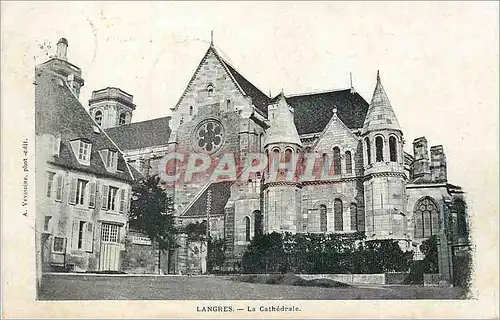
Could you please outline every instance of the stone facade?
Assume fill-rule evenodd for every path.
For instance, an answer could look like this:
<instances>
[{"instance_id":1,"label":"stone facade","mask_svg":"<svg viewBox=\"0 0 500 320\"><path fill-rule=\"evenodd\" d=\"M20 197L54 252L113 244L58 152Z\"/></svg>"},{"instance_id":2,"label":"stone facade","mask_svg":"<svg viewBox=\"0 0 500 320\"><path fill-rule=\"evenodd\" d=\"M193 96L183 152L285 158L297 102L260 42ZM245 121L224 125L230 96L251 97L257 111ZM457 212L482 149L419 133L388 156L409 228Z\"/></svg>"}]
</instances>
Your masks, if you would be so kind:
<instances>
[{"instance_id":1,"label":"stone facade","mask_svg":"<svg viewBox=\"0 0 500 320\"><path fill-rule=\"evenodd\" d=\"M435 234L441 237L441 243L461 241L467 243L465 236L460 238L456 223L467 224L465 209L457 209L456 199L463 199L461 188L447 183L446 157L442 146L432 146L429 155L427 142L424 137L416 139L413 144L413 155L404 151L404 135L378 75L371 103L367 102L353 89L287 96L283 92L273 98L266 96L223 59L211 44L172 112L168 145L158 144L164 154L176 152L186 156L176 167L181 176L179 182L170 188L175 200L175 212L180 224L199 222L214 217L223 222L210 227L212 233L221 235L227 240L229 268L234 268L251 239L259 232L332 232L336 233L365 232L368 240L395 239L406 249L417 248L422 241ZM230 195L222 206L213 209L206 198L207 191L214 182L209 179L211 169L196 175L197 179L186 182L187 157L192 154L205 154L212 160L212 169L225 155L230 154L238 161L255 152L262 153L271 161L269 167L242 179L239 170L230 188ZM179 251L179 269L189 270L191 245L183 234ZM130 160L134 162L139 149L125 150ZM206 208L193 205L201 199L208 202ZM158 164L163 153L157 154L156 163L146 167L151 168ZM275 163L282 163L277 171L270 170ZM210 142L205 134L211 131ZM152 150L153 145L143 150Z\"/></svg>"}]
</instances>

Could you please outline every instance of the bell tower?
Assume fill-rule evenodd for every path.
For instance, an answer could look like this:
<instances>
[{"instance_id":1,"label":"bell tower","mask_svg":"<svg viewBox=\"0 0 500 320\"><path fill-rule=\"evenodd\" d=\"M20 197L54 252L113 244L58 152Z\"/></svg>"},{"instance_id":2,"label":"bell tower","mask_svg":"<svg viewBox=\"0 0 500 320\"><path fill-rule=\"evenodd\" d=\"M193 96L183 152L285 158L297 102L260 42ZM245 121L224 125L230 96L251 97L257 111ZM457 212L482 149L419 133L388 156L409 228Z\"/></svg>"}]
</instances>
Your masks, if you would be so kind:
<instances>
[{"instance_id":1,"label":"bell tower","mask_svg":"<svg viewBox=\"0 0 500 320\"><path fill-rule=\"evenodd\" d=\"M295 172L298 156L303 148L293 120L293 110L288 104L282 92L277 98L268 105L268 112L270 120L270 128L267 134L267 139L264 144L264 148L268 157L268 170L265 176L264 191L264 224L266 233L277 232L289 232L296 233L298 230L298 221L300 220L301 208L301 187L296 178Z\"/></svg>"},{"instance_id":2,"label":"bell tower","mask_svg":"<svg viewBox=\"0 0 500 320\"><path fill-rule=\"evenodd\" d=\"M89 113L96 122L99 125L104 129L125 125L131 123L132 114L136 107L136 106L133 102L133 95L130 94L116 87L109 87L98 90L92 92L91 98L89 101Z\"/></svg>"},{"instance_id":3,"label":"bell tower","mask_svg":"<svg viewBox=\"0 0 500 320\"><path fill-rule=\"evenodd\" d=\"M405 179L404 170L403 135L398 121L382 84L378 71L377 78L374 92L365 120L362 132L363 143L365 206L366 235L368 240L381 239L406 239L405 194Z\"/></svg>"}]
</instances>

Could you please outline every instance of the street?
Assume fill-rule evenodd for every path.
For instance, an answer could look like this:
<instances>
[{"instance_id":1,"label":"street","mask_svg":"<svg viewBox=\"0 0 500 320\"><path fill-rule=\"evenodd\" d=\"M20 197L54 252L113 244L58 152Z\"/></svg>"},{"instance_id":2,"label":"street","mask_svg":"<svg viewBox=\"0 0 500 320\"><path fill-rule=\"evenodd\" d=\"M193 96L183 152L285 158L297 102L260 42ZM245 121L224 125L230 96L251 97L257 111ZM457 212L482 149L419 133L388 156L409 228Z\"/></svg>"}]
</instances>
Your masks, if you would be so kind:
<instances>
[{"instance_id":1,"label":"street","mask_svg":"<svg viewBox=\"0 0 500 320\"><path fill-rule=\"evenodd\" d=\"M463 299L466 290L462 288L411 286L397 285L356 285L346 288L326 288L244 283L230 280L226 277L204 276L156 276L104 275L44 274L39 296L39 300L361 300L384 299Z\"/></svg>"}]
</instances>

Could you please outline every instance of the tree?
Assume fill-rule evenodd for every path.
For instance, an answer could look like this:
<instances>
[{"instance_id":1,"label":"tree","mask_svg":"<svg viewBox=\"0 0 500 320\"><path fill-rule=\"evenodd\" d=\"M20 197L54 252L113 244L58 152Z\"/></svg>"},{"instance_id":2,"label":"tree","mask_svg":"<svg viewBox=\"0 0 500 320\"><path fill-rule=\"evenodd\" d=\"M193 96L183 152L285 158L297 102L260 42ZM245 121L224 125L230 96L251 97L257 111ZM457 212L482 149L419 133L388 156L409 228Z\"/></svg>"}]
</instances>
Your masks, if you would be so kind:
<instances>
[{"instance_id":1,"label":"tree","mask_svg":"<svg viewBox=\"0 0 500 320\"><path fill-rule=\"evenodd\" d=\"M177 246L175 236L176 232L173 214L173 200L160 185L160 178L157 176L151 176L136 183L132 188L132 195L130 221L130 225L147 234L153 242L157 242L160 249L164 251Z\"/></svg>"}]
</instances>

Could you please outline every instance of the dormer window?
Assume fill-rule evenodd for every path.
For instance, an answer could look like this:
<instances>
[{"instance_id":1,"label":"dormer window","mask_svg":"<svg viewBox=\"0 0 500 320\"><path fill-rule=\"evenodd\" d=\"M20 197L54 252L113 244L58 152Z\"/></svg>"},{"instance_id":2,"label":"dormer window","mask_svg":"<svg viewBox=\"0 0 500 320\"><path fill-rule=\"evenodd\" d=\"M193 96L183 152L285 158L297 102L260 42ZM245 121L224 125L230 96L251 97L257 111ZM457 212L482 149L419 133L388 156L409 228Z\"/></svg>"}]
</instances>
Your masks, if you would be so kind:
<instances>
[{"instance_id":1,"label":"dormer window","mask_svg":"<svg viewBox=\"0 0 500 320\"><path fill-rule=\"evenodd\" d=\"M100 150L100 154L104 164L105 164L107 170L112 172L116 171L117 167L117 163L118 155L117 151L112 150L108 149Z\"/></svg>"},{"instance_id":2,"label":"dormer window","mask_svg":"<svg viewBox=\"0 0 500 320\"><path fill-rule=\"evenodd\" d=\"M87 140L80 139L72 141L71 140L71 145L73 149L75 155L77 159L80 164L89 165L90 165L91 147L91 142Z\"/></svg>"},{"instance_id":3,"label":"dormer window","mask_svg":"<svg viewBox=\"0 0 500 320\"><path fill-rule=\"evenodd\" d=\"M56 137L51 135L50 138L51 148L51 152L53 156L57 156L59 155L61 139L60 137Z\"/></svg>"}]
</instances>

